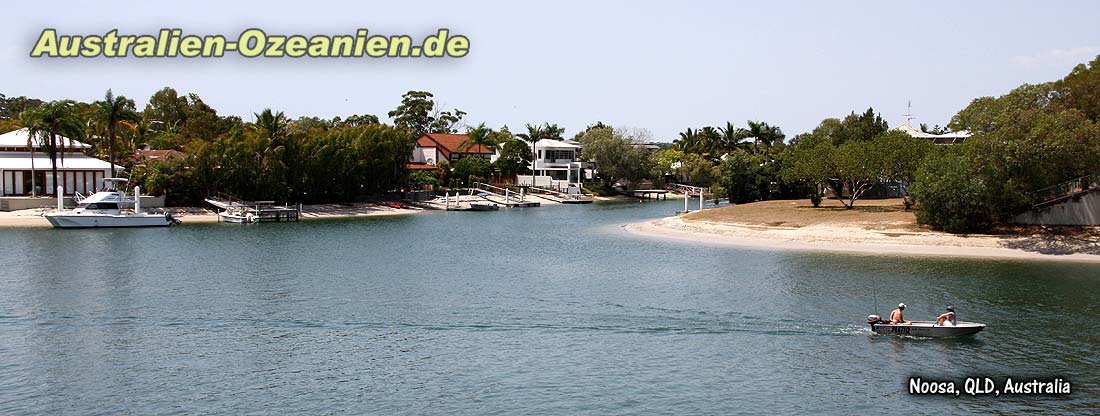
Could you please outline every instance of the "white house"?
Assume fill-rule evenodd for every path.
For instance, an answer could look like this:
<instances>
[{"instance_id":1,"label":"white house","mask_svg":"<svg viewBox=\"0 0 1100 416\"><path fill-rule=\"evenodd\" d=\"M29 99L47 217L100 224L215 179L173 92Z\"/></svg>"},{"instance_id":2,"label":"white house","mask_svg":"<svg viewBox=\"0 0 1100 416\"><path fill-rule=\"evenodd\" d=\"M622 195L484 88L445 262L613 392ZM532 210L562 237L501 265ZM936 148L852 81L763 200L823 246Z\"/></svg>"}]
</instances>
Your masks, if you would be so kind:
<instances>
[{"instance_id":1,"label":"white house","mask_svg":"<svg viewBox=\"0 0 1100 416\"><path fill-rule=\"evenodd\" d=\"M33 195L48 196L55 196L57 186L53 181L50 158L41 146L35 143L33 157L28 148L28 130L24 128L0 135L0 197L20 197ZM93 193L102 186L102 179L110 174L111 163L85 155L82 151L91 145L60 136L63 147L64 158L59 154L57 159L58 181L64 188L64 195L72 195L76 192L87 194ZM116 169L121 170L121 167L116 165Z\"/></svg>"},{"instance_id":2,"label":"white house","mask_svg":"<svg viewBox=\"0 0 1100 416\"><path fill-rule=\"evenodd\" d=\"M572 193L579 192L587 164L579 160L582 147L578 142L570 140L543 139L536 142L534 148L535 155L534 166L534 175L517 175L517 185L529 185L533 183L535 186L546 187L566 191Z\"/></svg>"}]
</instances>

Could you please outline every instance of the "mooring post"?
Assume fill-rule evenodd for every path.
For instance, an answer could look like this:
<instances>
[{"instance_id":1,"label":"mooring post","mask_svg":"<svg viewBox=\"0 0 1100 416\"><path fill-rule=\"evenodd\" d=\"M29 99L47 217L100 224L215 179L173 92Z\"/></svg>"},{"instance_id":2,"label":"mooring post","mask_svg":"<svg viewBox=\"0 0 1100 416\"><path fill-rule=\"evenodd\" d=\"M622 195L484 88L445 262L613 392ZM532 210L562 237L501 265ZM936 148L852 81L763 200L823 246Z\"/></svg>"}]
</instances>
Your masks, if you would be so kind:
<instances>
[{"instance_id":1,"label":"mooring post","mask_svg":"<svg viewBox=\"0 0 1100 416\"><path fill-rule=\"evenodd\" d=\"M684 193L684 201L685 207L684 211L685 213L689 212L689 202L690 196L689 192L685 190Z\"/></svg>"}]
</instances>

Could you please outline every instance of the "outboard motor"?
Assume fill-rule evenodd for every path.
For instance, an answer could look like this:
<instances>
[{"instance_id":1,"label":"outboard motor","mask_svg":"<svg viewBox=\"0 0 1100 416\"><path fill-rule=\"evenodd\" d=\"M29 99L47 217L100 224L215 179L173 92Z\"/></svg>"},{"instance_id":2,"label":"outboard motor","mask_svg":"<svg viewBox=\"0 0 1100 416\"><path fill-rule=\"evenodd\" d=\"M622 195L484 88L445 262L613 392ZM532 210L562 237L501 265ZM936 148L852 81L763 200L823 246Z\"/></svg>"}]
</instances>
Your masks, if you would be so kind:
<instances>
[{"instance_id":1,"label":"outboard motor","mask_svg":"<svg viewBox=\"0 0 1100 416\"><path fill-rule=\"evenodd\" d=\"M886 323L886 322L882 320L880 316L875 314L872 314L867 317L867 321L869 325L881 324Z\"/></svg>"}]
</instances>

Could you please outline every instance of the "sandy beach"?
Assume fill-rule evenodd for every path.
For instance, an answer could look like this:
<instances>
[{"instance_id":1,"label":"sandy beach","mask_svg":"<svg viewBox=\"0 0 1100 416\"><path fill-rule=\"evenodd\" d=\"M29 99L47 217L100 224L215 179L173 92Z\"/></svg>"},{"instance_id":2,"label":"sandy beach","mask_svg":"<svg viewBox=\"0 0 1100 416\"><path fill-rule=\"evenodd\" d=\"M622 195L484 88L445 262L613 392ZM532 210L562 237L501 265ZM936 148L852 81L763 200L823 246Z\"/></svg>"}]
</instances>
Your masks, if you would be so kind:
<instances>
[{"instance_id":1,"label":"sandy beach","mask_svg":"<svg viewBox=\"0 0 1100 416\"><path fill-rule=\"evenodd\" d=\"M1044 233L1009 235L959 235L920 229L906 222L885 223L833 222L816 222L792 225L694 219L689 215L686 217L671 217L623 226L627 231L635 234L690 242L775 250L793 250L856 253L879 255L959 257L1086 262L1100 262L1100 242L1087 236Z\"/></svg>"},{"instance_id":2,"label":"sandy beach","mask_svg":"<svg viewBox=\"0 0 1100 416\"><path fill-rule=\"evenodd\" d=\"M379 204L365 203L351 203L347 204L329 204L303 205L302 220L366 217L401 215L407 215L424 212L424 209L411 207L407 209L395 208ZM5 212L0 212L0 228L9 227L50 227L48 221L41 217L43 213L52 211L52 209L40 208ZM181 220L183 225L201 223L210 223L219 222L219 218L215 211L202 208L190 207L168 208L175 217Z\"/></svg>"}]
</instances>

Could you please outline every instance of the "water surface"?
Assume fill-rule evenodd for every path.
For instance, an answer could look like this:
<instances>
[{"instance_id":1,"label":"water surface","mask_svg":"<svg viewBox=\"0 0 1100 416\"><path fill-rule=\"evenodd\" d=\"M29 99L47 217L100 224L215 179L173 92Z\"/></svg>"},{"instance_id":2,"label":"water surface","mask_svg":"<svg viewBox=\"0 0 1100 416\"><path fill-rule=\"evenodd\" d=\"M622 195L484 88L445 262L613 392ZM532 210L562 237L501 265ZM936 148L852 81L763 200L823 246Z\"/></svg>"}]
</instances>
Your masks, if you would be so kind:
<instances>
[{"instance_id":1,"label":"water surface","mask_svg":"<svg viewBox=\"0 0 1100 416\"><path fill-rule=\"evenodd\" d=\"M1095 265L762 251L637 237L622 231L621 224L670 215L679 205L673 201L540 207L480 213L438 212L406 217L251 225L209 224L157 229L119 230L0 229L0 251L7 256L0 274L0 414L546 414L908 413L1009 412L1095 413L1100 411L1100 358L1096 355L1100 267ZM978 376L1070 379L1074 392L1069 397L913 397L906 390L909 376L948 378ZM950 303L963 319L989 323L989 329L972 339L926 340L872 335L861 322L877 302L880 315L900 301L909 304L908 319L929 319Z\"/></svg>"}]
</instances>

